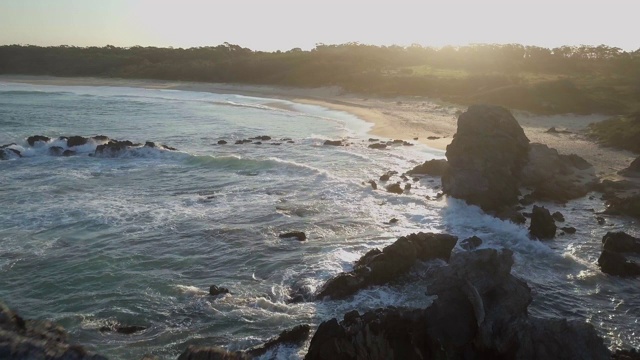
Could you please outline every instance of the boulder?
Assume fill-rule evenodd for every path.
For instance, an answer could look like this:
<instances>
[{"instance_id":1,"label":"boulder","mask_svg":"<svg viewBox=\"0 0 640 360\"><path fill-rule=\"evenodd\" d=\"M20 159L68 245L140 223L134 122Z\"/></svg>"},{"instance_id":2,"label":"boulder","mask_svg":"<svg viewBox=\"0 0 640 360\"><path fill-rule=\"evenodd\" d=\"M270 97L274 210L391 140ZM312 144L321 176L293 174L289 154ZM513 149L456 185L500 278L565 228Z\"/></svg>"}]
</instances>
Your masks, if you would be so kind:
<instances>
[{"instance_id":1,"label":"boulder","mask_svg":"<svg viewBox=\"0 0 640 360\"><path fill-rule=\"evenodd\" d=\"M519 185L518 176L528 157L529 141L520 125L507 109L498 106L482 105L473 105L464 113L459 116L457 132L452 142L447 147L446 154L449 166L442 177L443 190L448 195L465 200L467 203L480 206L484 211L493 211L517 203L519 192Z\"/></svg>"},{"instance_id":2,"label":"boulder","mask_svg":"<svg viewBox=\"0 0 640 360\"><path fill-rule=\"evenodd\" d=\"M610 353L590 323L561 319L540 319L528 316L527 309L532 300L531 291L527 284L510 274L513 263L512 251L508 250L484 249L453 254L450 265L437 269L431 284L427 285L427 293L438 297L427 309L406 309L390 307L367 312L361 315L356 311L348 312L340 323L336 318L321 323L311 341L305 360L328 359L557 359L609 359Z\"/></svg>"},{"instance_id":3,"label":"boulder","mask_svg":"<svg viewBox=\"0 0 640 360\"><path fill-rule=\"evenodd\" d=\"M369 182L368 182L371 186L373 190L377 190L377 183L373 180L369 180Z\"/></svg>"},{"instance_id":4,"label":"boulder","mask_svg":"<svg viewBox=\"0 0 640 360\"><path fill-rule=\"evenodd\" d=\"M220 140L216 143L219 145L223 145L227 144L227 141L223 140Z\"/></svg>"},{"instance_id":5,"label":"boulder","mask_svg":"<svg viewBox=\"0 0 640 360\"><path fill-rule=\"evenodd\" d=\"M564 222L565 220L564 215L558 211L556 211L551 215L554 220L558 222Z\"/></svg>"},{"instance_id":6,"label":"boulder","mask_svg":"<svg viewBox=\"0 0 640 360\"><path fill-rule=\"evenodd\" d=\"M80 136L72 136L67 138L67 147L71 147L83 145L87 143L88 139L88 138Z\"/></svg>"},{"instance_id":7,"label":"boulder","mask_svg":"<svg viewBox=\"0 0 640 360\"><path fill-rule=\"evenodd\" d=\"M632 277L640 275L640 265L629 261L620 253L604 249L603 251L598 259L598 264L603 272L611 275L625 277Z\"/></svg>"},{"instance_id":8,"label":"boulder","mask_svg":"<svg viewBox=\"0 0 640 360\"><path fill-rule=\"evenodd\" d=\"M408 175L420 175L441 176L445 173L448 168L448 163L446 159L434 159L426 161L422 164L415 167L407 172Z\"/></svg>"},{"instance_id":9,"label":"boulder","mask_svg":"<svg viewBox=\"0 0 640 360\"><path fill-rule=\"evenodd\" d=\"M624 232L607 232L607 234L602 238L603 248L610 251L617 252L633 252L640 253L640 239L632 236Z\"/></svg>"},{"instance_id":10,"label":"boulder","mask_svg":"<svg viewBox=\"0 0 640 360\"><path fill-rule=\"evenodd\" d=\"M368 148L375 149L386 149L387 147L387 145L382 143L374 143L369 145Z\"/></svg>"},{"instance_id":11,"label":"boulder","mask_svg":"<svg viewBox=\"0 0 640 360\"><path fill-rule=\"evenodd\" d=\"M554 220L548 209L534 205L531 218L531 224L529 228L530 234L534 237L541 240L551 239L555 237L556 232L557 228Z\"/></svg>"},{"instance_id":12,"label":"boulder","mask_svg":"<svg viewBox=\"0 0 640 360\"><path fill-rule=\"evenodd\" d=\"M465 239L460 242L460 247L466 250L473 250L480 246L482 244L482 240L478 237L476 236L472 236L472 237Z\"/></svg>"},{"instance_id":13,"label":"boulder","mask_svg":"<svg viewBox=\"0 0 640 360\"><path fill-rule=\"evenodd\" d=\"M0 302L0 359L38 359L61 360L107 360L103 356L90 353L80 345L73 345L68 343L68 335L63 327L48 321L37 321L24 319Z\"/></svg>"},{"instance_id":14,"label":"boulder","mask_svg":"<svg viewBox=\"0 0 640 360\"><path fill-rule=\"evenodd\" d=\"M343 141L344 140L326 140L323 144L323 145L334 146L344 146Z\"/></svg>"},{"instance_id":15,"label":"boulder","mask_svg":"<svg viewBox=\"0 0 640 360\"><path fill-rule=\"evenodd\" d=\"M294 232L289 232L280 234L279 237L280 238L294 238L300 241L305 241L307 238L305 233L300 231L292 231Z\"/></svg>"},{"instance_id":16,"label":"boulder","mask_svg":"<svg viewBox=\"0 0 640 360\"><path fill-rule=\"evenodd\" d=\"M576 228L574 227L562 227L561 230L568 234L575 234L576 232Z\"/></svg>"},{"instance_id":17,"label":"boulder","mask_svg":"<svg viewBox=\"0 0 640 360\"><path fill-rule=\"evenodd\" d=\"M386 187L386 191L392 193L398 194L402 194L403 192L403 190L399 183L394 183L387 186Z\"/></svg>"},{"instance_id":18,"label":"boulder","mask_svg":"<svg viewBox=\"0 0 640 360\"><path fill-rule=\"evenodd\" d=\"M408 271L417 260L424 261L437 258L448 261L452 250L457 241L456 237L447 234L421 233L401 237L396 241L382 250L374 249L368 252L355 263L352 271L339 274L325 283L316 296L317 300L326 297L336 299L344 298L353 294L359 290L372 285L379 285L387 283Z\"/></svg>"},{"instance_id":19,"label":"boulder","mask_svg":"<svg viewBox=\"0 0 640 360\"><path fill-rule=\"evenodd\" d=\"M95 150L94 155L109 156L115 156L121 152L128 149L132 147L139 146L139 144L135 144L128 140L122 141L114 140L110 140L108 143L97 146Z\"/></svg>"},{"instance_id":20,"label":"boulder","mask_svg":"<svg viewBox=\"0 0 640 360\"><path fill-rule=\"evenodd\" d=\"M51 140L49 137L40 135L34 135L36 136L31 136L27 138L27 142L30 146L34 146L36 142L40 142L39 141L43 142L47 142Z\"/></svg>"},{"instance_id":21,"label":"boulder","mask_svg":"<svg viewBox=\"0 0 640 360\"><path fill-rule=\"evenodd\" d=\"M62 147L58 146L51 146L48 151L49 155L54 156L59 156L63 154L64 150Z\"/></svg>"}]
</instances>

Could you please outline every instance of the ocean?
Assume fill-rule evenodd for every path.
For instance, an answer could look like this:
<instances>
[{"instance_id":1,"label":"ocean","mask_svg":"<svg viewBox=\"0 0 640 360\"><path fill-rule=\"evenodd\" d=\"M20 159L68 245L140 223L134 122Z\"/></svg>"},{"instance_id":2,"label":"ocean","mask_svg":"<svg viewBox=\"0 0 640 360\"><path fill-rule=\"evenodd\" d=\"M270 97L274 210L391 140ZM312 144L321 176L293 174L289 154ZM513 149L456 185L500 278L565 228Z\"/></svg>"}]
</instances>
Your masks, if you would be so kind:
<instances>
[{"instance_id":1,"label":"ocean","mask_svg":"<svg viewBox=\"0 0 640 360\"><path fill-rule=\"evenodd\" d=\"M578 232L548 242L530 241L526 227L498 220L459 200L436 196L440 191L439 178L408 179L413 188L403 196L372 189L368 182L393 169L401 173L426 160L444 158L444 152L418 144L379 150L368 148L371 125L352 115L320 107L281 100L227 94L120 87L54 86L0 82L0 145L11 144L24 155L0 162L0 298L26 318L55 320L69 331L72 341L114 359L140 359L144 353L175 359L189 344L221 346L234 351L257 345L298 324L311 324L312 330L321 322L355 309L360 311L388 306L425 307L432 301L421 284L433 263L420 264L412 273L389 285L367 289L348 299L288 304L289 293L299 288L311 294L329 278L352 267L353 262L370 249L384 247L403 235L418 231L447 232L464 239L475 234L484 240L483 247L508 247L515 252L514 274L529 283L535 297L529 314L542 317L563 317L591 322L612 349L640 347L640 280L603 275L595 264L601 250L601 237L608 231L623 231L640 236L638 221L620 217L606 218L606 225L599 225L595 213L604 209L598 195L562 204L542 204L554 211L559 210ZM65 145L58 136L102 136L144 144L147 140L178 149L139 147L111 156L92 156L100 140L75 147L76 156L50 156L50 147ZM130 335L100 331L100 327L116 324L143 326L147 329ZM302 348L280 348L264 358L300 359L306 351ZM277 237L286 231L304 231L309 239L304 242ZM228 288L232 294L212 298L208 293L210 284ZM25 140L34 134L54 139L29 146ZM429 108L455 117L456 108L439 105ZM234 141L267 135L271 140L239 144ZM326 139L346 139L347 146L324 146Z\"/></svg>"}]
</instances>

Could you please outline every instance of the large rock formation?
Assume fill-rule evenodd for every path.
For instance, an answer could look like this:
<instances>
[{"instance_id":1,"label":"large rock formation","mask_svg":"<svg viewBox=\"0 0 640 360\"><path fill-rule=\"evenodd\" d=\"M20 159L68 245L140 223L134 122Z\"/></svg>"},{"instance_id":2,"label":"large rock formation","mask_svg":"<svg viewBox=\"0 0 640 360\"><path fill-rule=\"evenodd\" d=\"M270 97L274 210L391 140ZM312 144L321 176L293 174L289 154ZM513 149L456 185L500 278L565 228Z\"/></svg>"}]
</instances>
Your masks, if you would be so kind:
<instances>
[{"instance_id":1,"label":"large rock formation","mask_svg":"<svg viewBox=\"0 0 640 360\"><path fill-rule=\"evenodd\" d=\"M602 238L603 247L603 251L598 259L598 264L603 272L611 275L629 277L640 275L640 264L628 260L622 253L640 253L640 238L636 238L623 232L609 232Z\"/></svg>"},{"instance_id":2,"label":"large rock formation","mask_svg":"<svg viewBox=\"0 0 640 360\"><path fill-rule=\"evenodd\" d=\"M361 315L356 312L347 313L342 322L332 319L321 324L312 338L306 360L325 359L498 359L608 359L610 354L591 324L563 319L539 319L528 316L527 308L532 299L530 290L527 284L511 275L510 271L513 263L512 252L508 250L483 249L475 251L456 253L451 260L450 265L442 268L432 285L427 286L428 293L438 296L432 305L425 309L414 310L390 308L371 311Z\"/></svg>"},{"instance_id":3,"label":"large rock formation","mask_svg":"<svg viewBox=\"0 0 640 360\"><path fill-rule=\"evenodd\" d=\"M536 238L541 240L545 240L554 238L556 233L557 227L554 219L549 210L544 207L539 207L535 205L533 207L531 219L531 224L529 228L531 235Z\"/></svg>"},{"instance_id":4,"label":"large rock formation","mask_svg":"<svg viewBox=\"0 0 640 360\"><path fill-rule=\"evenodd\" d=\"M395 242L382 250L374 249L368 252L355 263L354 268L351 272L342 273L331 279L321 288L316 297L318 299L329 297L335 299L344 298L353 294L359 290L372 285L378 285L386 283L407 272L417 260L426 260L438 258L448 261L452 250L458 238L447 234L421 233L401 237Z\"/></svg>"},{"instance_id":5,"label":"large rock formation","mask_svg":"<svg viewBox=\"0 0 640 360\"><path fill-rule=\"evenodd\" d=\"M69 344L67 333L62 327L47 321L41 321L25 320L0 302L0 359L37 359L60 360L106 360L105 357L87 352L82 346Z\"/></svg>"},{"instance_id":6,"label":"large rock formation","mask_svg":"<svg viewBox=\"0 0 640 360\"><path fill-rule=\"evenodd\" d=\"M441 176L447 171L448 167L448 163L446 159L434 159L423 162L425 163L416 166L407 172L407 175L420 175Z\"/></svg>"},{"instance_id":7,"label":"large rock formation","mask_svg":"<svg viewBox=\"0 0 640 360\"><path fill-rule=\"evenodd\" d=\"M545 200L563 202L585 196L597 180L594 168L587 161L575 154L567 155L559 154L556 149L550 148L546 145L534 143L530 145L528 159L519 176L521 185L533 188L532 198L539 200Z\"/></svg>"},{"instance_id":8,"label":"large rock formation","mask_svg":"<svg viewBox=\"0 0 640 360\"><path fill-rule=\"evenodd\" d=\"M449 168L442 177L443 190L448 195L465 200L468 203L480 206L484 211L498 211L504 207L516 204L519 193L519 173L528 160L529 140L516 120L507 109L498 106L480 105L473 105L464 113L459 116L457 132L451 144L447 146L446 156L449 164Z\"/></svg>"}]
</instances>

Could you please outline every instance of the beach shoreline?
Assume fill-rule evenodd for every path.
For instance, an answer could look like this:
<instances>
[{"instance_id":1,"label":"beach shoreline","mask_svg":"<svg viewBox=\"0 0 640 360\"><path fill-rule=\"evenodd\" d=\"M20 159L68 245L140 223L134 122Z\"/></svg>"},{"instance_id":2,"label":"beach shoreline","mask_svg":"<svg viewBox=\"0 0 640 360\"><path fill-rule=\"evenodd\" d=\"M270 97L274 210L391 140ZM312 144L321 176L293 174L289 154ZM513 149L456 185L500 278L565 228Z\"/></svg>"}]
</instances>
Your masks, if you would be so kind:
<instances>
[{"instance_id":1,"label":"beach shoreline","mask_svg":"<svg viewBox=\"0 0 640 360\"><path fill-rule=\"evenodd\" d=\"M466 106L445 103L432 99L420 97L396 97L392 98L370 97L345 92L339 87L305 88L286 87L282 86L192 82L132 79L83 77L65 77L14 75L0 75L0 82L63 86L114 86L204 92L250 96L285 100L297 103L314 105L351 114L374 125L368 133L374 137L379 137L417 142L432 148L444 151L456 132L458 114L466 110ZM602 120L608 117L603 115L580 116L571 114L548 116L537 116L523 112L512 112L531 141L545 144L563 154L576 153L594 165L598 176L612 179L617 177L616 172L626 167L636 157L632 152L602 147L585 137L585 132L589 123ZM559 133L547 132L552 126L565 131Z\"/></svg>"}]
</instances>

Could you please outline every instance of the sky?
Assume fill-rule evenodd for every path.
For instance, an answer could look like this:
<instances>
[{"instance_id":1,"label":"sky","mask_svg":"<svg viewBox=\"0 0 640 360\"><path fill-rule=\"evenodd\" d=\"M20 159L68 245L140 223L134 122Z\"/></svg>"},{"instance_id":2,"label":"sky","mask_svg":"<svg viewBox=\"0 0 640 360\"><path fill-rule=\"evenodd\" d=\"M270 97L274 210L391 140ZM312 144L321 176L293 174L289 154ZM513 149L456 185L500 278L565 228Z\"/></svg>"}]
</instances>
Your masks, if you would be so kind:
<instances>
[{"instance_id":1,"label":"sky","mask_svg":"<svg viewBox=\"0 0 640 360\"><path fill-rule=\"evenodd\" d=\"M576 1L572 0L438 0L368 0L230 0L224 1L210 0L0 0L0 45L17 44L48 46L66 45L81 46L132 46L187 47L214 46L226 42L257 50L272 51L296 48L311 49L317 44L340 44L350 42L378 45L404 45L418 44L428 46L462 45L480 43L533 45L551 48L564 45L610 45L629 51L640 49L640 40L637 22L637 0Z\"/></svg>"}]
</instances>

